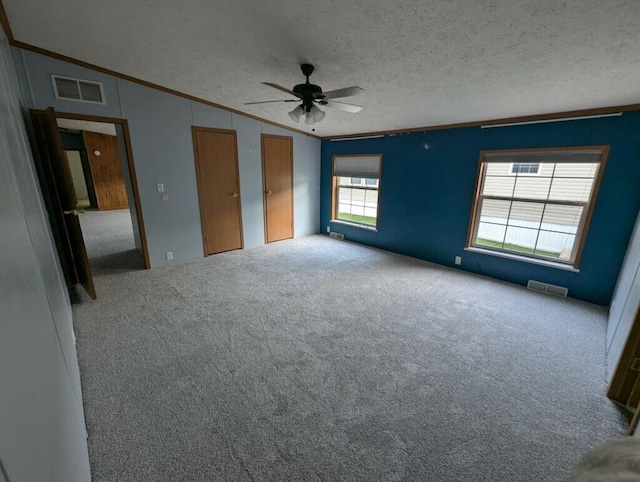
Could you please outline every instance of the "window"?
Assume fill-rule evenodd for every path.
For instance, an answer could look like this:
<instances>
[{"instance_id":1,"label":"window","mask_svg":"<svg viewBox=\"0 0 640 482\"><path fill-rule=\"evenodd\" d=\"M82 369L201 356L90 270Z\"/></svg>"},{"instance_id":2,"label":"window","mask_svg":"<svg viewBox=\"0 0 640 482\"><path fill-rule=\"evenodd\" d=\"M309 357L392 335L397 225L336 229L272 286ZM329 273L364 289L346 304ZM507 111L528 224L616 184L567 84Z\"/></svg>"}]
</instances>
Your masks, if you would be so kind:
<instances>
[{"instance_id":1,"label":"window","mask_svg":"<svg viewBox=\"0 0 640 482\"><path fill-rule=\"evenodd\" d=\"M353 156L333 156L333 174L332 219L369 227L377 227L380 175L382 155L357 155Z\"/></svg>"},{"instance_id":2,"label":"window","mask_svg":"<svg viewBox=\"0 0 640 482\"><path fill-rule=\"evenodd\" d=\"M527 174L539 174L539 169L540 163L512 163L510 169L510 175Z\"/></svg>"},{"instance_id":3,"label":"window","mask_svg":"<svg viewBox=\"0 0 640 482\"><path fill-rule=\"evenodd\" d=\"M589 147L553 150L483 151L480 155L480 166L469 236L468 247L485 249L530 258L536 258L577 267L608 151L608 146Z\"/></svg>"}]
</instances>

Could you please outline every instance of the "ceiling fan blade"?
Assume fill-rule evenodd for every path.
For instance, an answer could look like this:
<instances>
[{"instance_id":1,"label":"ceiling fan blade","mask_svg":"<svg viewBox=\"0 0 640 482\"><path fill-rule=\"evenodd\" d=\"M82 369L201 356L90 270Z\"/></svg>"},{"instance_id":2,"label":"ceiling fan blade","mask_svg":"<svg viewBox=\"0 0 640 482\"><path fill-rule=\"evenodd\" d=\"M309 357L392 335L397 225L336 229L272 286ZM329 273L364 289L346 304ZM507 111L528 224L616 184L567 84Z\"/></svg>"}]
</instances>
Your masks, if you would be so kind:
<instances>
[{"instance_id":1,"label":"ceiling fan blade","mask_svg":"<svg viewBox=\"0 0 640 482\"><path fill-rule=\"evenodd\" d=\"M281 91L297 97L301 97L300 96L289 89L281 86L277 84L265 82L262 82L262 84L266 85Z\"/></svg>"},{"instance_id":2,"label":"ceiling fan blade","mask_svg":"<svg viewBox=\"0 0 640 482\"><path fill-rule=\"evenodd\" d=\"M284 100L277 100L261 101L244 103L244 105L262 104L265 103L285 102L299 102L299 99L288 99Z\"/></svg>"},{"instance_id":3,"label":"ceiling fan blade","mask_svg":"<svg viewBox=\"0 0 640 482\"><path fill-rule=\"evenodd\" d=\"M347 112L354 113L360 112L363 108L359 106L338 101L330 101L324 106L333 108Z\"/></svg>"},{"instance_id":4,"label":"ceiling fan blade","mask_svg":"<svg viewBox=\"0 0 640 482\"><path fill-rule=\"evenodd\" d=\"M355 86L344 88L326 92L322 94L326 100L337 98L353 96L358 95L364 92L362 88Z\"/></svg>"}]
</instances>

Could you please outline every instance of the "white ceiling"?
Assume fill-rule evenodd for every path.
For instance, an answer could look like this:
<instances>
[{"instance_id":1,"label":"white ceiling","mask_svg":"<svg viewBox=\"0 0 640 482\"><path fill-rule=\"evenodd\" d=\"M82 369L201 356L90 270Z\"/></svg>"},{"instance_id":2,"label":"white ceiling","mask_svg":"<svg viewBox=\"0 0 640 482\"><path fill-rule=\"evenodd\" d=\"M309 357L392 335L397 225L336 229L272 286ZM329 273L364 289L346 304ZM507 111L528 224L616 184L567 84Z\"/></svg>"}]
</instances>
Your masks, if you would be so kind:
<instances>
[{"instance_id":1,"label":"white ceiling","mask_svg":"<svg viewBox=\"0 0 640 482\"><path fill-rule=\"evenodd\" d=\"M367 92L350 101L365 107L358 115L327 109L326 119L316 126L316 135L325 136L445 124L636 103L640 102L640 1L636 0L251 0L56 0L3 0L15 39L303 130L305 126L292 123L287 114L294 104L244 106L242 102L288 98L259 82L274 82L289 87L304 80L298 65L305 60L317 66L311 80L326 91L358 84Z\"/></svg>"},{"instance_id":2,"label":"white ceiling","mask_svg":"<svg viewBox=\"0 0 640 482\"><path fill-rule=\"evenodd\" d=\"M108 123L80 120L59 118L57 121L58 127L67 129L92 132L115 136L117 135L114 124Z\"/></svg>"}]
</instances>

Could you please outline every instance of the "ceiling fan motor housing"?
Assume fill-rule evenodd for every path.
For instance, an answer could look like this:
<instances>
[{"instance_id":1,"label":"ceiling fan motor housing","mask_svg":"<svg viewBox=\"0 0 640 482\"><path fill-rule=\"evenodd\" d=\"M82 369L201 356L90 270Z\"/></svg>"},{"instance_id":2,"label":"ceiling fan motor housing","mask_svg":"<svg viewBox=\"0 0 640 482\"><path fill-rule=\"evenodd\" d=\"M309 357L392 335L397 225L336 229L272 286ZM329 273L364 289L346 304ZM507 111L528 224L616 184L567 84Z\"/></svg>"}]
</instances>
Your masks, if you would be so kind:
<instances>
[{"instance_id":1,"label":"ceiling fan motor housing","mask_svg":"<svg viewBox=\"0 0 640 482\"><path fill-rule=\"evenodd\" d=\"M303 104L308 112L313 105L313 101L316 100L323 99L322 90L318 85L308 83L296 85L293 89L294 93L301 97Z\"/></svg>"}]
</instances>

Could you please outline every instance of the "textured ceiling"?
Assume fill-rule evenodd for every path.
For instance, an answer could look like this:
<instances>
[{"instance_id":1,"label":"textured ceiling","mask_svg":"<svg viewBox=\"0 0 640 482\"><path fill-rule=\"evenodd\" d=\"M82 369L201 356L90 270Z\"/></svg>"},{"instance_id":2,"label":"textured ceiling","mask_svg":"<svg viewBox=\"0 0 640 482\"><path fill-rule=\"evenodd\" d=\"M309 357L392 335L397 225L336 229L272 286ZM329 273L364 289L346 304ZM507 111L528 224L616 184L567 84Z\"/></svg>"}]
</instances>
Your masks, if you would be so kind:
<instances>
[{"instance_id":1,"label":"textured ceiling","mask_svg":"<svg viewBox=\"0 0 640 482\"><path fill-rule=\"evenodd\" d=\"M358 115L327 109L326 119L316 126L316 135L325 136L463 122L626 104L640 102L640 0L331 0L325 1L295 0L56 0L3 0L15 39L303 130L306 126L292 123L287 114L293 104L243 106L243 102L288 98L259 82L274 82L289 87L304 80L298 65L305 60L317 66L311 79L326 91L359 84L366 92L350 101L365 107Z\"/></svg>"}]
</instances>

